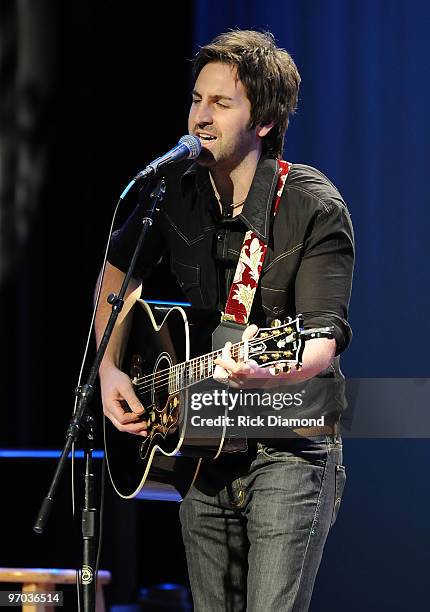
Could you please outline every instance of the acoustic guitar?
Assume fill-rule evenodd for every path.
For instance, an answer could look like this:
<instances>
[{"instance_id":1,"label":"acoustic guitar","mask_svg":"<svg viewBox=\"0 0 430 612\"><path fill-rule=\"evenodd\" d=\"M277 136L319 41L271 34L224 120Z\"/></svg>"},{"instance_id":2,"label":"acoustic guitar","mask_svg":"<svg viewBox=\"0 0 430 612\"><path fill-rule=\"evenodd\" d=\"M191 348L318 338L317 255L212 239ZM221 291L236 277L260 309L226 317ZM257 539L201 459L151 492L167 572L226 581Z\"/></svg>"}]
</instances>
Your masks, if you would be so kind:
<instances>
[{"instance_id":1,"label":"acoustic guitar","mask_svg":"<svg viewBox=\"0 0 430 612\"><path fill-rule=\"evenodd\" d=\"M206 381L212 382L216 358L221 356L221 348L191 358L190 327L185 310L178 306L171 308L158 326L149 305L144 300L137 300L132 313L132 322L122 366L122 370L130 376L136 394L145 408L145 413L141 416L148 424L147 437L121 432L114 427L108 418L104 417L104 440L109 475L115 490L122 498L134 498L147 481L155 481L173 485L184 497L196 479L202 458L216 459L228 444L231 452L231 444L236 445L236 450L241 450L241 443L246 445L246 441L239 439L231 441L226 426L212 427L210 435L198 436L195 429L190 426L191 412L189 404L189 395ZM293 319L289 318L283 323L275 319L271 327L261 328L251 340L234 342L231 349L232 357L238 361L254 360L261 366L273 368L274 373L287 370L293 367L300 368L305 340L319 337L332 337L332 328L302 329L303 320L300 315Z\"/></svg>"}]
</instances>

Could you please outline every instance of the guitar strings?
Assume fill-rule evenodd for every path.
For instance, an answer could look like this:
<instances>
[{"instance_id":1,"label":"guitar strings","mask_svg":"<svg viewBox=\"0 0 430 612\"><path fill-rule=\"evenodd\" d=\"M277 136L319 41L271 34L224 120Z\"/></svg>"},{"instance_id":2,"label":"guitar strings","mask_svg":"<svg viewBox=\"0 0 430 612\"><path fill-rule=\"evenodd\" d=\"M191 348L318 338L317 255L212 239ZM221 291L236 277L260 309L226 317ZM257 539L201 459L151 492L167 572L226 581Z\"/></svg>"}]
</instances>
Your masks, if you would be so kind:
<instances>
[{"instance_id":1,"label":"guitar strings","mask_svg":"<svg viewBox=\"0 0 430 612\"><path fill-rule=\"evenodd\" d=\"M176 374L180 374L180 367L187 367L190 372L195 370L196 374L201 369L196 367L199 361L203 361L204 363L203 369L206 369L206 367L209 363L210 358L215 359L222 356L222 351L218 350L199 357L194 358L186 362L180 364L176 364L169 368L140 377L136 381L136 385L139 389L142 392L147 389L151 388L153 379L156 378L157 382L164 382L164 385L168 384L169 378L176 379ZM244 342L240 342L232 345L231 350L233 356L237 358L240 349ZM257 344L262 341L258 340L253 341L252 339L247 342L251 345ZM141 388L146 384L146 389ZM172 371L176 371L173 374ZM147 386L146 383L150 383Z\"/></svg>"},{"instance_id":2,"label":"guitar strings","mask_svg":"<svg viewBox=\"0 0 430 612\"><path fill-rule=\"evenodd\" d=\"M177 370L181 367L187 366L190 368L190 364L194 364L191 367L197 374L199 368L193 366L197 366L199 361L205 361L209 362L209 358L213 357L216 358L222 354L222 350L218 350L199 357L194 358L186 362L176 364L169 368L137 378L135 385L141 388L146 382L150 382L155 376L159 382L164 376L170 377L172 370ZM244 342L240 342L232 345L231 350L234 357L237 351ZM252 346L261 342L261 339L251 339L248 343ZM272 352L279 352L279 350L275 351L269 351Z\"/></svg>"},{"instance_id":3,"label":"guitar strings","mask_svg":"<svg viewBox=\"0 0 430 612\"><path fill-rule=\"evenodd\" d=\"M169 381L176 381L177 375L180 379L181 375L180 368L184 368L184 374L186 368L189 373L196 373L205 370L209 364L210 359L212 358L212 366L214 359L221 357L222 353L220 350L190 360L180 364L176 364L169 368L140 377L134 382L140 393L142 393L152 388L154 379L156 380L156 384L154 385L154 389L160 389L169 384ZM241 343L237 343L231 347L232 356L237 358ZM197 367L199 361L203 363L203 367Z\"/></svg>"},{"instance_id":4,"label":"guitar strings","mask_svg":"<svg viewBox=\"0 0 430 612\"><path fill-rule=\"evenodd\" d=\"M173 389L171 392L176 392L193 384L211 376L212 372L200 379L201 371L206 372L207 367L211 358L213 359L222 355L222 351L218 350L180 364L176 364L169 368L137 378L134 383L138 390L139 394L143 393L151 389L158 390L180 381L185 373L195 375L196 379L181 387ZM231 350L233 357L238 357L239 351L244 342L240 342L232 345ZM261 342L261 339L250 339L247 344L251 347ZM179 368L183 368L182 374ZM187 367L188 372L184 372ZM269 351L271 352L280 352L279 351ZM212 360L212 366L214 365Z\"/></svg>"},{"instance_id":5,"label":"guitar strings","mask_svg":"<svg viewBox=\"0 0 430 612\"><path fill-rule=\"evenodd\" d=\"M204 376L199 375L199 377L193 380L188 381L185 385L183 381L178 387L176 377L174 374L169 381L169 376L163 381L158 381L154 384L150 381L146 384L141 385L136 389L138 396L152 389L159 392L163 392L163 390L169 395L176 393L195 384L211 377L212 376L212 372ZM292 365L297 362L293 360L286 359L281 362ZM157 374L153 374L150 378L157 378ZM266 365L271 365L274 363L272 362Z\"/></svg>"}]
</instances>

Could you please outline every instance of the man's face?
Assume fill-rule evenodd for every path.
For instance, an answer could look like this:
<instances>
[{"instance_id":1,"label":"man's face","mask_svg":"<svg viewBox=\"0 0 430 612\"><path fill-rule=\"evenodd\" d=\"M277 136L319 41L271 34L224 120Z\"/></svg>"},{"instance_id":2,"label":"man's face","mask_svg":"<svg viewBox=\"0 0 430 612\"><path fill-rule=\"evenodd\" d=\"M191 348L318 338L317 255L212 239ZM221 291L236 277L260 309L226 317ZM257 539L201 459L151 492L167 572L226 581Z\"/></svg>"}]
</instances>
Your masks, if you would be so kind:
<instances>
[{"instance_id":1,"label":"man's face","mask_svg":"<svg viewBox=\"0 0 430 612\"><path fill-rule=\"evenodd\" d=\"M239 164L249 152L259 148L261 140L256 133L256 129L249 129L251 107L244 86L236 77L236 68L227 64L214 62L205 65L199 74L195 84L188 122L189 133L197 135L200 139L202 144L202 151L198 159L199 164L210 167L215 166L228 169L233 168Z\"/></svg>"}]
</instances>

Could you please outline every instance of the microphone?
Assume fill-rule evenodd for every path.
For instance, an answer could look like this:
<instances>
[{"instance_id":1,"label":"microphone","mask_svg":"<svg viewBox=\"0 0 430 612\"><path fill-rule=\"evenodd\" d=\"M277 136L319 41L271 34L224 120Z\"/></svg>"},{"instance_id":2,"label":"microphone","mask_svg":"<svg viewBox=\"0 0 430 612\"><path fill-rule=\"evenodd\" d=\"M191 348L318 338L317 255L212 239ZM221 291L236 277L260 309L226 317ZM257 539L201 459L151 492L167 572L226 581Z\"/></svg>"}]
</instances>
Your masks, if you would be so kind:
<instances>
[{"instance_id":1,"label":"microphone","mask_svg":"<svg viewBox=\"0 0 430 612\"><path fill-rule=\"evenodd\" d=\"M144 180L156 174L162 166L188 159L196 159L200 154L202 147L200 140L198 137L191 135L183 135L180 139L177 145L160 157L151 162L145 169L141 171L134 177L133 182Z\"/></svg>"}]
</instances>

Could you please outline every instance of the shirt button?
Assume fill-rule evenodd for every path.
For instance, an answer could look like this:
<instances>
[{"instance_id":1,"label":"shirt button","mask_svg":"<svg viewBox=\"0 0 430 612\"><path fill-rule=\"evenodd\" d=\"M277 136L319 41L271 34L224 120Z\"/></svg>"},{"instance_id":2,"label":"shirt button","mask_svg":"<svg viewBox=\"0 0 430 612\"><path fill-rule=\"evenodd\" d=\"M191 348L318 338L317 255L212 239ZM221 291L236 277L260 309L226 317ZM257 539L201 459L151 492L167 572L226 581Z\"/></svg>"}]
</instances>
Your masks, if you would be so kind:
<instances>
[{"instance_id":1,"label":"shirt button","mask_svg":"<svg viewBox=\"0 0 430 612\"><path fill-rule=\"evenodd\" d=\"M217 240L219 241L223 241L224 239L224 235L222 234L217 234Z\"/></svg>"},{"instance_id":2,"label":"shirt button","mask_svg":"<svg viewBox=\"0 0 430 612\"><path fill-rule=\"evenodd\" d=\"M273 311L275 314L279 313L280 308L278 306L274 306Z\"/></svg>"}]
</instances>

